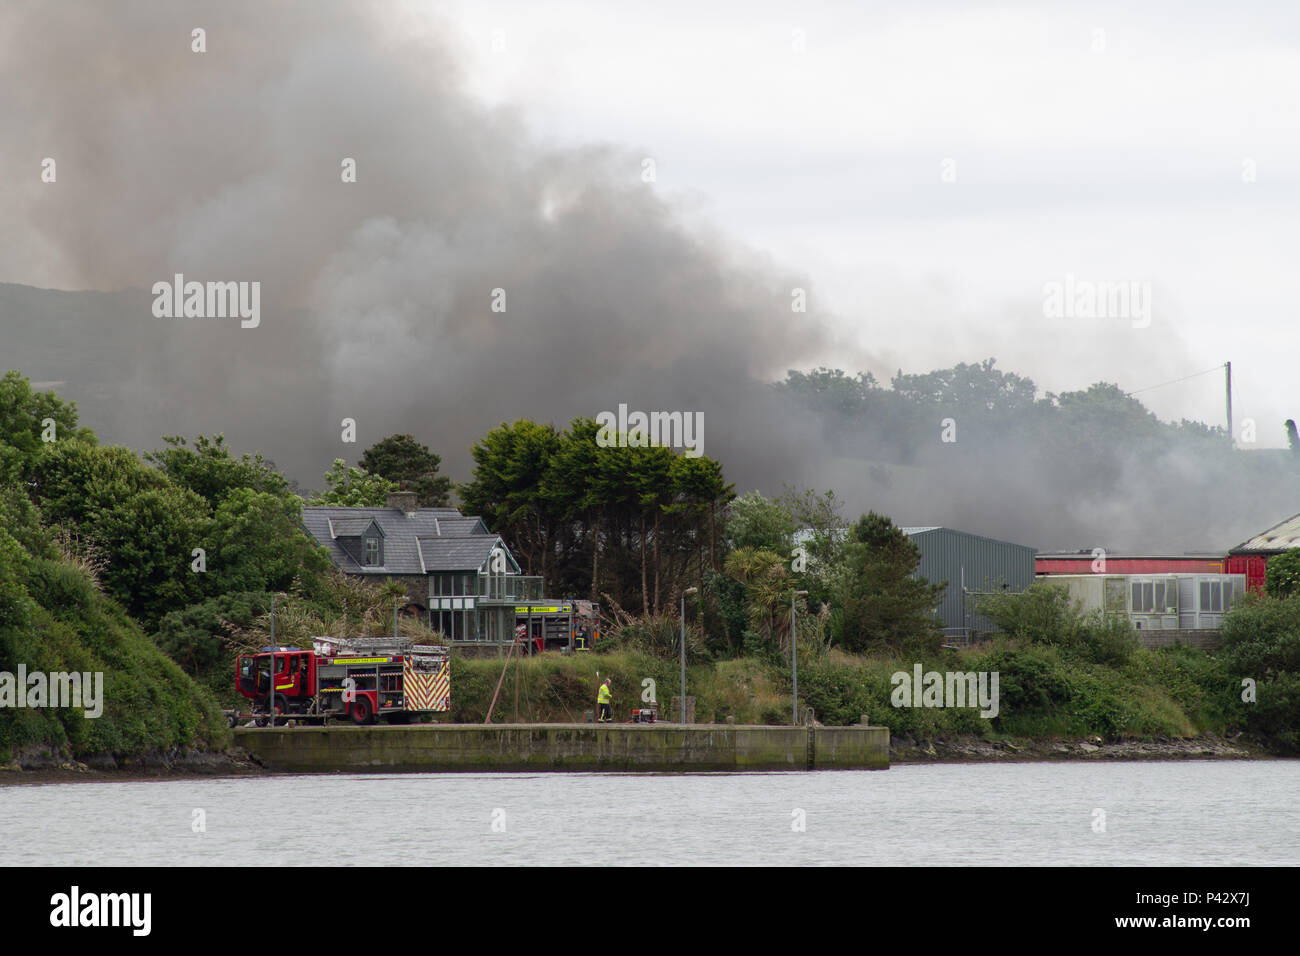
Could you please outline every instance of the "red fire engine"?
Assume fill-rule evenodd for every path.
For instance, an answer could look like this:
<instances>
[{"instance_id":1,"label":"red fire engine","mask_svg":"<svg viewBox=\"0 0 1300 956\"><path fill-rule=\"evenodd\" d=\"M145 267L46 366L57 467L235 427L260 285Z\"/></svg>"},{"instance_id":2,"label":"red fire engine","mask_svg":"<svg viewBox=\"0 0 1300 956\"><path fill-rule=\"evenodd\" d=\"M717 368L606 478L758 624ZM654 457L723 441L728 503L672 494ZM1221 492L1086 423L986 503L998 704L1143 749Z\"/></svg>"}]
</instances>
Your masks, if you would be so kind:
<instances>
[{"instance_id":1,"label":"red fire engine","mask_svg":"<svg viewBox=\"0 0 1300 956\"><path fill-rule=\"evenodd\" d=\"M236 663L236 686L240 694L253 702L254 713L269 714L272 685L274 714L326 720L331 716L349 716L357 724L373 723L378 715L393 723L408 723L412 716L450 710L450 676L448 648L438 645L419 645L393 638L347 639L317 638L312 649L283 647L263 649L261 653L238 656Z\"/></svg>"}]
</instances>

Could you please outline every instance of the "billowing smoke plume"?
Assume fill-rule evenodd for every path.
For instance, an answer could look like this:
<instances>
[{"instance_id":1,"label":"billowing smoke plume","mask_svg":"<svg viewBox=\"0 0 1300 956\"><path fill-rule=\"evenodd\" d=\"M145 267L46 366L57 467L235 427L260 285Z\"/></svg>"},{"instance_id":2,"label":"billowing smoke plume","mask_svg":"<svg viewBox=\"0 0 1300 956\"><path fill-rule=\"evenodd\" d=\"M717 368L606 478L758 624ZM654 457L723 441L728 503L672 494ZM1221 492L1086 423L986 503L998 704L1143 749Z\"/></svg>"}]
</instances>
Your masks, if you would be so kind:
<instances>
[{"instance_id":1,"label":"billowing smoke plume","mask_svg":"<svg viewBox=\"0 0 1300 956\"><path fill-rule=\"evenodd\" d=\"M310 487L335 456L355 461L365 446L395 431L411 431L443 454L446 471L465 478L469 445L497 422L528 416L557 422L619 407L704 412L704 450L748 482L764 481L766 462L808 458L803 429L791 428L761 382L831 342L817 315L791 313L791 288L810 284L717 237L692 232L641 177L640 156L610 148L560 151L535 144L518 118L477 105L463 92L448 33L402 18L393 6L238 3L20 6L0 14L4 41L3 176L22 185L9 203L1 279L27 285L140 290L93 302L65 294L56 306L13 287L4 293L5 351L35 366L22 369L34 378L59 381L105 438L153 448L163 433L223 430L238 449L257 448ZM187 281L260 281L261 327L243 330L237 321L154 318L148 289L180 272ZM47 155L56 161L56 183L40 183L38 162ZM358 422L358 444L340 444L343 418ZM192 51L195 28L203 28L206 53ZM344 182L344 160L356 161L356 183Z\"/></svg>"},{"instance_id":2,"label":"billowing smoke plume","mask_svg":"<svg viewBox=\"0 0 1300 956\"><path fill-rule=\"evenodd\" d=\"M0 267L0 285L0 365L58 385L105 440L155 448L164 434L225 433L237 451L258 450L310 488L336 456L355 463L364 447L393 432L411 432L441 454L452 478L468 477L470 444L499 421L527 417L558 423L619 407L704 412L704 453L722 460L740 490L778 491L783 483L836 488L851 513L875 507L904 524L946 524L1042 546L1220 547L1289 512L1292 489L1276 481L1252 487L1251 511L1224 502L1232 475L1197 473L1197 462L1134 449L1124 473L1102 488L1083 468L1044 479L1012 443L953 467L934 421L911 470L866 464L898 458L894 449L844 448L764 383L829 357L846 369L927 371L927 354L902 355L881 316L881 358L839 350L823 314L791 312L791 292L811 280L717 235L703 234L641 178L640 154L618 148L556 149L532 140L524 118L482 106L464 91L453 32L384 4L237 1L211 3L7 3L0 12L0 175L6 185ZM261 326L243 330L237 320L155 318L150 288L178 273L191 281L261 282ZM358 422L357 444L340 443L344 418ZM55 160L55 182L40 179L45 157ZM355 161L356 182L343 182L347 160ZM29 286L108 291L50 293Z\"/></svg>"}]
</instances>

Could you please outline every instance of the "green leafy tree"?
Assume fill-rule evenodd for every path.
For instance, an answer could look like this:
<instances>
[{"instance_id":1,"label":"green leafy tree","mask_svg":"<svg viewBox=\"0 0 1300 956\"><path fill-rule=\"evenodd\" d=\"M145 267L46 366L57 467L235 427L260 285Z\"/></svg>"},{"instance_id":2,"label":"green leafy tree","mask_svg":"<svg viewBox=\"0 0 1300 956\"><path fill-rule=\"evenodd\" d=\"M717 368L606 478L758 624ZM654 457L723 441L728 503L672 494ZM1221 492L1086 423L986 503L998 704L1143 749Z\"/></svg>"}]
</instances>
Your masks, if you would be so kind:
<instances>
[{"instance_id":1,"label":"green leafy tree","mask_svg":"<svg viewBox=\"0 0 1300 956\"><path fill-rule=\"evenodd\" d=\"M459 486L459 495L467 511L480 515L492 530L505 536L518 556L522 556L529 571L546 579L551 568L548 560L554 545L554 536L560 515L557 492L553 485L548 495L547 473L561 446L561 439L553 426L522 419L510 424L504 423L493 429L470 449L475 463L471 480Z\"/></svg>"},{"instance_id":2,"label":"green leafy tree","mask_svg":"<svg viewBox=\"0 0 1300 956\"><path fill-rule=\"evenodd\" d=\"M788 621L791 590L789 586L786 562L782 555L767 549L744 546L733 550L728 556L724 565L726 574L746 586L749 622L755 629L763 628L769 641L774 643L783 636L777 627L781 619Z\"/></svg>"},{"instance_id":3,"label":"green leafy tree","mask_svg":"<svg viewBox=\"0 0 1300 956\"><path fill-rule=\"evenodd\" d=\"M539 495L545 501L547 509L565 523L573 544L574 558L570 563L575 564L580 553L584 569L573 568L573 574L568 580L581 579L585 570L589 568L589 583L586 589L592 601L598 601L601 588L600 566L602 522L605 512L605 494L599 462L600 448L595 441L601 427L591 418L579 418L574 420L559 440L539 483ZM579 585L571 589L576 593L583 593Z\"/></svg>"},{"instance_id":4,"label":"green leafy tree","mask_svg":"<svg viewBox=\"0 0 1300 956\"><path fill-rule=\"evenodd\" d=\"M778 390L788 394L804 407L824 415L834 423L841 424L861 418L881 399L883 392L872 374L859 372L855 377L848 377L842 370L819 367L807 373L789 369L785 381L779 383Z\"/></svg>"},{"instance_id":5,"label":"green leafy tree","mask_svg":"<svg viewBox=\"0 0 1300 956\"><path fill-rule=\"evenodd\" d=\"M107 591L141 621L151 626L164 612L202 599L206 587L203 574L193 570L195 548L206 548L209 517L206 501L197 494L173 484L166 475L144 464L130 449L117 446L95 446L75 439L44 446L33 467L34 496L49 522L77 527L106 558L102 579Z\"/></svg>"},{"instance_id":6,"label":"green leafy tree","mask_svg":"<svg viewBox=\"0 0 1300 956\"><path fill-rule=\"evenodd\" d=\"M301 501L295 496L287 498L247 488L231 490L217 508L204 538L208 546L206 591L212 595L232 592L275 591L287 590L300 576L321 577L332 567L327 552L316 544L302 529Z\"/></svg>"},{"instance_id":7,"label":"green leafy tree","mask_svg":"<svg viewBox=\"0 0 1300 956\"><path fill-rule=\"evenodd\" d=\"M29 380L16 371L8 371L0 380L0 484L24 480L41 449L47 445L74 439L89 445L95 444L95 436L90 429L79 426L75 402L65 402L52 391L36 392L32 389Z\"/></svg>"},{"instance_id":8,"label":"green leafy tree","mask_svg":"<svg viewBox=\"0 0 1300 956\"><path fill-rule=\"evenodd\" d=\"M272 595L266 591L222 594L186 608L168 612L161 620L154 636L155 643L188 674L203 683L217 698L233 705L240 701L233 684L231 640L240 630L249 626L270 609Z\"/></svg>"},{"instance_id":9,"label":"green leafy tree","mask_svg":"<svg viewBox=\"0 0 1300 956\"><path fill-rule=\"evenodd\" d=\"M667 447L626 448L631 453L628 470L634 490L640 528L641 590L645 612L658 616L660 611L661 526L665 508L675 503L675 492L671 478L675 456ZM654 568L652 581L649 572L650 566ZM652 542L653 551L648 546L648 541Z\"/></svg>"},{"instance_id":10,"label":"green leafy tree","mask_svg":"<svg viewBox=\"0 0 1300 956\"><path fill-rule=\"evenodd\" d=\"M261 454L236 457L232 455L221 434L212 439L199 434L191 448L184 436L164 436L167 448L146 453L145 460L152 463L178 486L189 489L204 498L214 510L235 490L249 490L268 493L281 498L295 497L287 480L265 461Z\"/></svg>"},{"instance_id":11,"label":"green leafy tree","mask_svg":"<svg viewBox=\"0 0 1300 956\"><path fill-rule=\"evenodd\" d=\"M335 459L332 467L324 476L328 489L310 501L310 505L360 507L364 506L381 507L385 505L389 493L398 490L397 484L381 476L371 474L355 466L348 466L344 459Z\"/></svg>"},{"instance_id":12,"label":"green leafy tree","mask_svg":"<svg viewBox=\"0 0 1300 956\"><path fill-rule=\"evenodd\" d=\"M705 456L690 458L683 455L674 457L671 472L673 503L665 507L665 513L682 518L692 529L698 564L698 586L703 587L706 549L710 568L717 567L717 518L719 510L735 498L734 486L724 480L721 463Z\"/></svg>"},{"instance_id":13,"label":"green leafy tree","mask_svg":"<svg viewBox=\"0 0 1300 956\"><path fill-rule=\"evenodd\" d=\"M990 358L980 363L972 364L960 363L952 368L921 374L905 374L900 371L891 382L894 390L903 399L921 404L937 405L966 410L1012 414L1029 409L1035 403L1036 387L1030 379L994 368L997 360Z\"/></svg>"},{"instance_id":14,"label":"green leafy tree","mask_svg":"<svg viewBox=\"0 0 1300 956\"><path fill-rule=\"evenodd\" d=\"M787 489L775 499L806 531L801 544L804 553L798 555L806 569L796 573L802 589L809 590L810 604L819 605L829 601L832 576L836 567L843 557L847 530L841 512L841 506L832 489L820 495L810 489Z\"/></svg>"},{"instance_id":15,"label":"green leafy tree","mask_svg":"<svg viewBox=\"0 0 1300 956\"><path fill-rule=\"evenodd\" d=\"M886 517L870 511L849 528L842 561L837 568L831 590L832 613L830 627L833 642L849 650L862 651L883 647L899 650L909 648L934 649L939 643L939 628L934 612L944 589L942 584L933 584L914 576L920 560L920 549Z\"/></svg>"},{"instance_id":16,"label":"green leafy tree","mask_svg":"<svg viewBox=\"0 0 1300 956\"><path fill-rule=\"evenodd\" d=\"M402 489L416 492L421 507L447 507L452 484L450 479L438 474L442 459L410 434L396 434L383 439L365 451L359 463L360 467L371 474L380 476L397 483Z\"/></svg>"},{"instance_id":17,"label":"green leafy tree","mask_svg":"<svg viewBox=\"0 0 1300 956\"><path fill-rule=\"evenodd\" d=\"M796 526L794 518L785 506L767 498L757 491L736 497L730 504L726 525L726 533L729 545L735 549L763 549L785 556L791 554Z\"/></svg>"},{"instance_id":18,"label":"green leafy tree","mask_svg":"<svg viewBox=\"0 0 1300 956\"><path fill-rule=\"evenodd\" d=\"M1284 598L1300 592L1300 548L1293 548L1268 560L1265 573L1265 588L1268 595L1273 597Z\"/></svg>"},{"instance_id":19,"label":"green leafy tree","mask_svg":"<svg viewBox=\"0 0 1300 956\"><path fill-rule=\"evenodd\" d=\"M530 572L543 576L546 587L567 594L589 593L593 601L606 594L617 604L652 614L686 586L692 575L700 583L705 556L715 566L721 536L717 528L719 511L733 495L716 460L678 456L666 447L600 444L601 428L591 418L577 418L565 432L524 419L494 428L471 449L475 462L471 480L458 488L467 511L480 514L493 530L503 534Z\"/></svg>"},{"instance_id":20,"label":"green leafy tree","mask_svg":"<svg viewBox=\"0 0 1300 956\"><path fill-rule=\"evenodd\" d=\"M1300 753L1300 593L1280 598L1250 594L1225 615L1222 625L1223 657L1234 680L1229 692L1242 700L1238 712L1247 731L1266 740L1272 748L1285 753Z\"/></svg>"}]
</instances>

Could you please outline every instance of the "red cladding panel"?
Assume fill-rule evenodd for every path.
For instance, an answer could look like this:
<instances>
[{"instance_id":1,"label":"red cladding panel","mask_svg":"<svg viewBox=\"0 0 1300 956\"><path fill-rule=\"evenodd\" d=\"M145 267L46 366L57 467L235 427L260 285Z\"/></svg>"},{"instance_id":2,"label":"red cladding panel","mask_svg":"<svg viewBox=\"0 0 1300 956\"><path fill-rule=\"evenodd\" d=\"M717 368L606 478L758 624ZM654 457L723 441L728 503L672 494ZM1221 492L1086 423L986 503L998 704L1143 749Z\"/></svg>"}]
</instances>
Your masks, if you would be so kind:
<instances>
[{"instance_id":1,"label":"red cladding panel","mask_svg":"<svg viewBox=\"0 0 1300 956\"><path fill-rule=\"evenodd\" d=\"M1240 574L1246 574L1247 589L1263 593L1265 580L1266 558L1261 556L1245 555L1233 555L1226 558L1227 573Z\"/></svg>"},{"instance_id":2,"label":"red cladding panel","mask_svg":"<svg viewBox=\"0 0 1300 956\"><path fill-rule=\"evenodd\" d=\"M1105 562L1105 574L1216 573L1225 573L1224 561L1220 559L1195 557L1108 557ZM1094 560L1090 554L1066 557L1036 558L1035 565L1036 574L1092 574Z\"/></svg>"}]
</instances>

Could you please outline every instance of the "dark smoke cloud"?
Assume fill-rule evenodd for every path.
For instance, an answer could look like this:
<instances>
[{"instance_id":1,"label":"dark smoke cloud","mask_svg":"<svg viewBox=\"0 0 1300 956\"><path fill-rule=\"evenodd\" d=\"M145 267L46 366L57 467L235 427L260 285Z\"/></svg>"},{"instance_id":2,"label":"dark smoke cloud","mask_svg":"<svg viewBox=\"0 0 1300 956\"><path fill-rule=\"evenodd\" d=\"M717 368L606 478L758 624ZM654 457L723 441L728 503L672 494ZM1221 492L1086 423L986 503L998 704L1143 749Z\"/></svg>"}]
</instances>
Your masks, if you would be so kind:
<instances>
[{"instance_id":1,"label":"dark smoke cloud","mask_svg":"<svg viewBox=\"0 0 1300 956\"><path fill-rule=\"evenodd\" d=\"M1032 450L1006 444L955 469L937 440L904 469L891 449L842 448L763 383L820 360L851 369L923 371L954 360L942 351L959 341L969 361L998 354L1005 369L1026 370L1002 345L1033 351L1034 302L1024 318L999 316L993 328L965 320L924 349L899 349L894 332L926 306L905 302L871 319L878 355L841 344L816 309L811 278L695 225L641 179L640 155L618 148L555 149L536 141L513 111L483 107L464 91L452 30L406 20L396 6L340 3L7 3L0 12L0 176L5 185L0 267L0 285L0 365L61 386L105 440L151 449L166 434L225 433L238 451L260 450L309 488L337 456L355 462L365 447L392 432L411 432L443 455L445 472L467 478L470 445L495 423L524 416L558 423L618 407L705 412L705 453L722 460L739 490L779 491L783 482L836 488L852 513L875 507L905 524L945 524L1042 546L1221 547L1291 512L1292 490L1279 480L1251 486L1249 509L1221 504L1232 475L1198 473L1196 460L1151 461L1136 448L1124 477L1111 486L1034 474ZM155 319L148 289L178 272L193 280L261 281L262 327L245 331L237 321ZM1117 366L1162 377L1186 351L1176 339L1100 340L1082 328L1054 338L1066 362L1083 348L1114 353ZM58 183L41 184L38 164L45 155L57 159ZM808 289L813 312L791 313L792 288ZM358 444L340 444L342 418L357 419ZM357 160L358 183L340 182L343 157ZM206 30L207 53L191 53L191 30ZM507 312L490 310L497 288L506 292ZM29 286L109 291L54 293Z\"/></svg>"},{"instance_id":2,"label":"dark smoke cloud","mask_svg":"<svg viewBox=\"0 0 1300 956\"><path fill-rule=\"evenodd\" d=\"M18 92L1 107L5 181L32 183L41 156L56 158L58 182L20 188L10 201L2 279L79 288L144 290L178 272L193 280L261 281L262 326L245 331L235 322L155 319L149 294L117 294L59 355L29 374L63 381L105 438L152 448L163 433L222 430L240 448L258 448L310 487L336 455L354 461L366 445L394 431L411 431L443 454L448 471L464 478L470 444L495 423L528 415L558 423L618 406L705 412L705 453L721 458L741 480L768 484L767 463L804 460L814 447L759 383L833 342L819 316L790 313L790 289L810 283L719 237L688 230L674 209L641 180L640 156L610 148L557 150L535 143L517 116L476 104L462 89L449 31L417 31L390 7L356 4L22 4L0 13L5 86ZM9 354L25 358L47 333L20 289L9 289L4 322ZM340 444L340 420L359 422L358 445ZM340 182L343 157L357 160L357 184ZM190 50L194 27L205 29L207 53ZM505 289L507 312L491 311L493 289ZM44 308L57 319L77 298Z\"/></svg>"}]
</instances>

